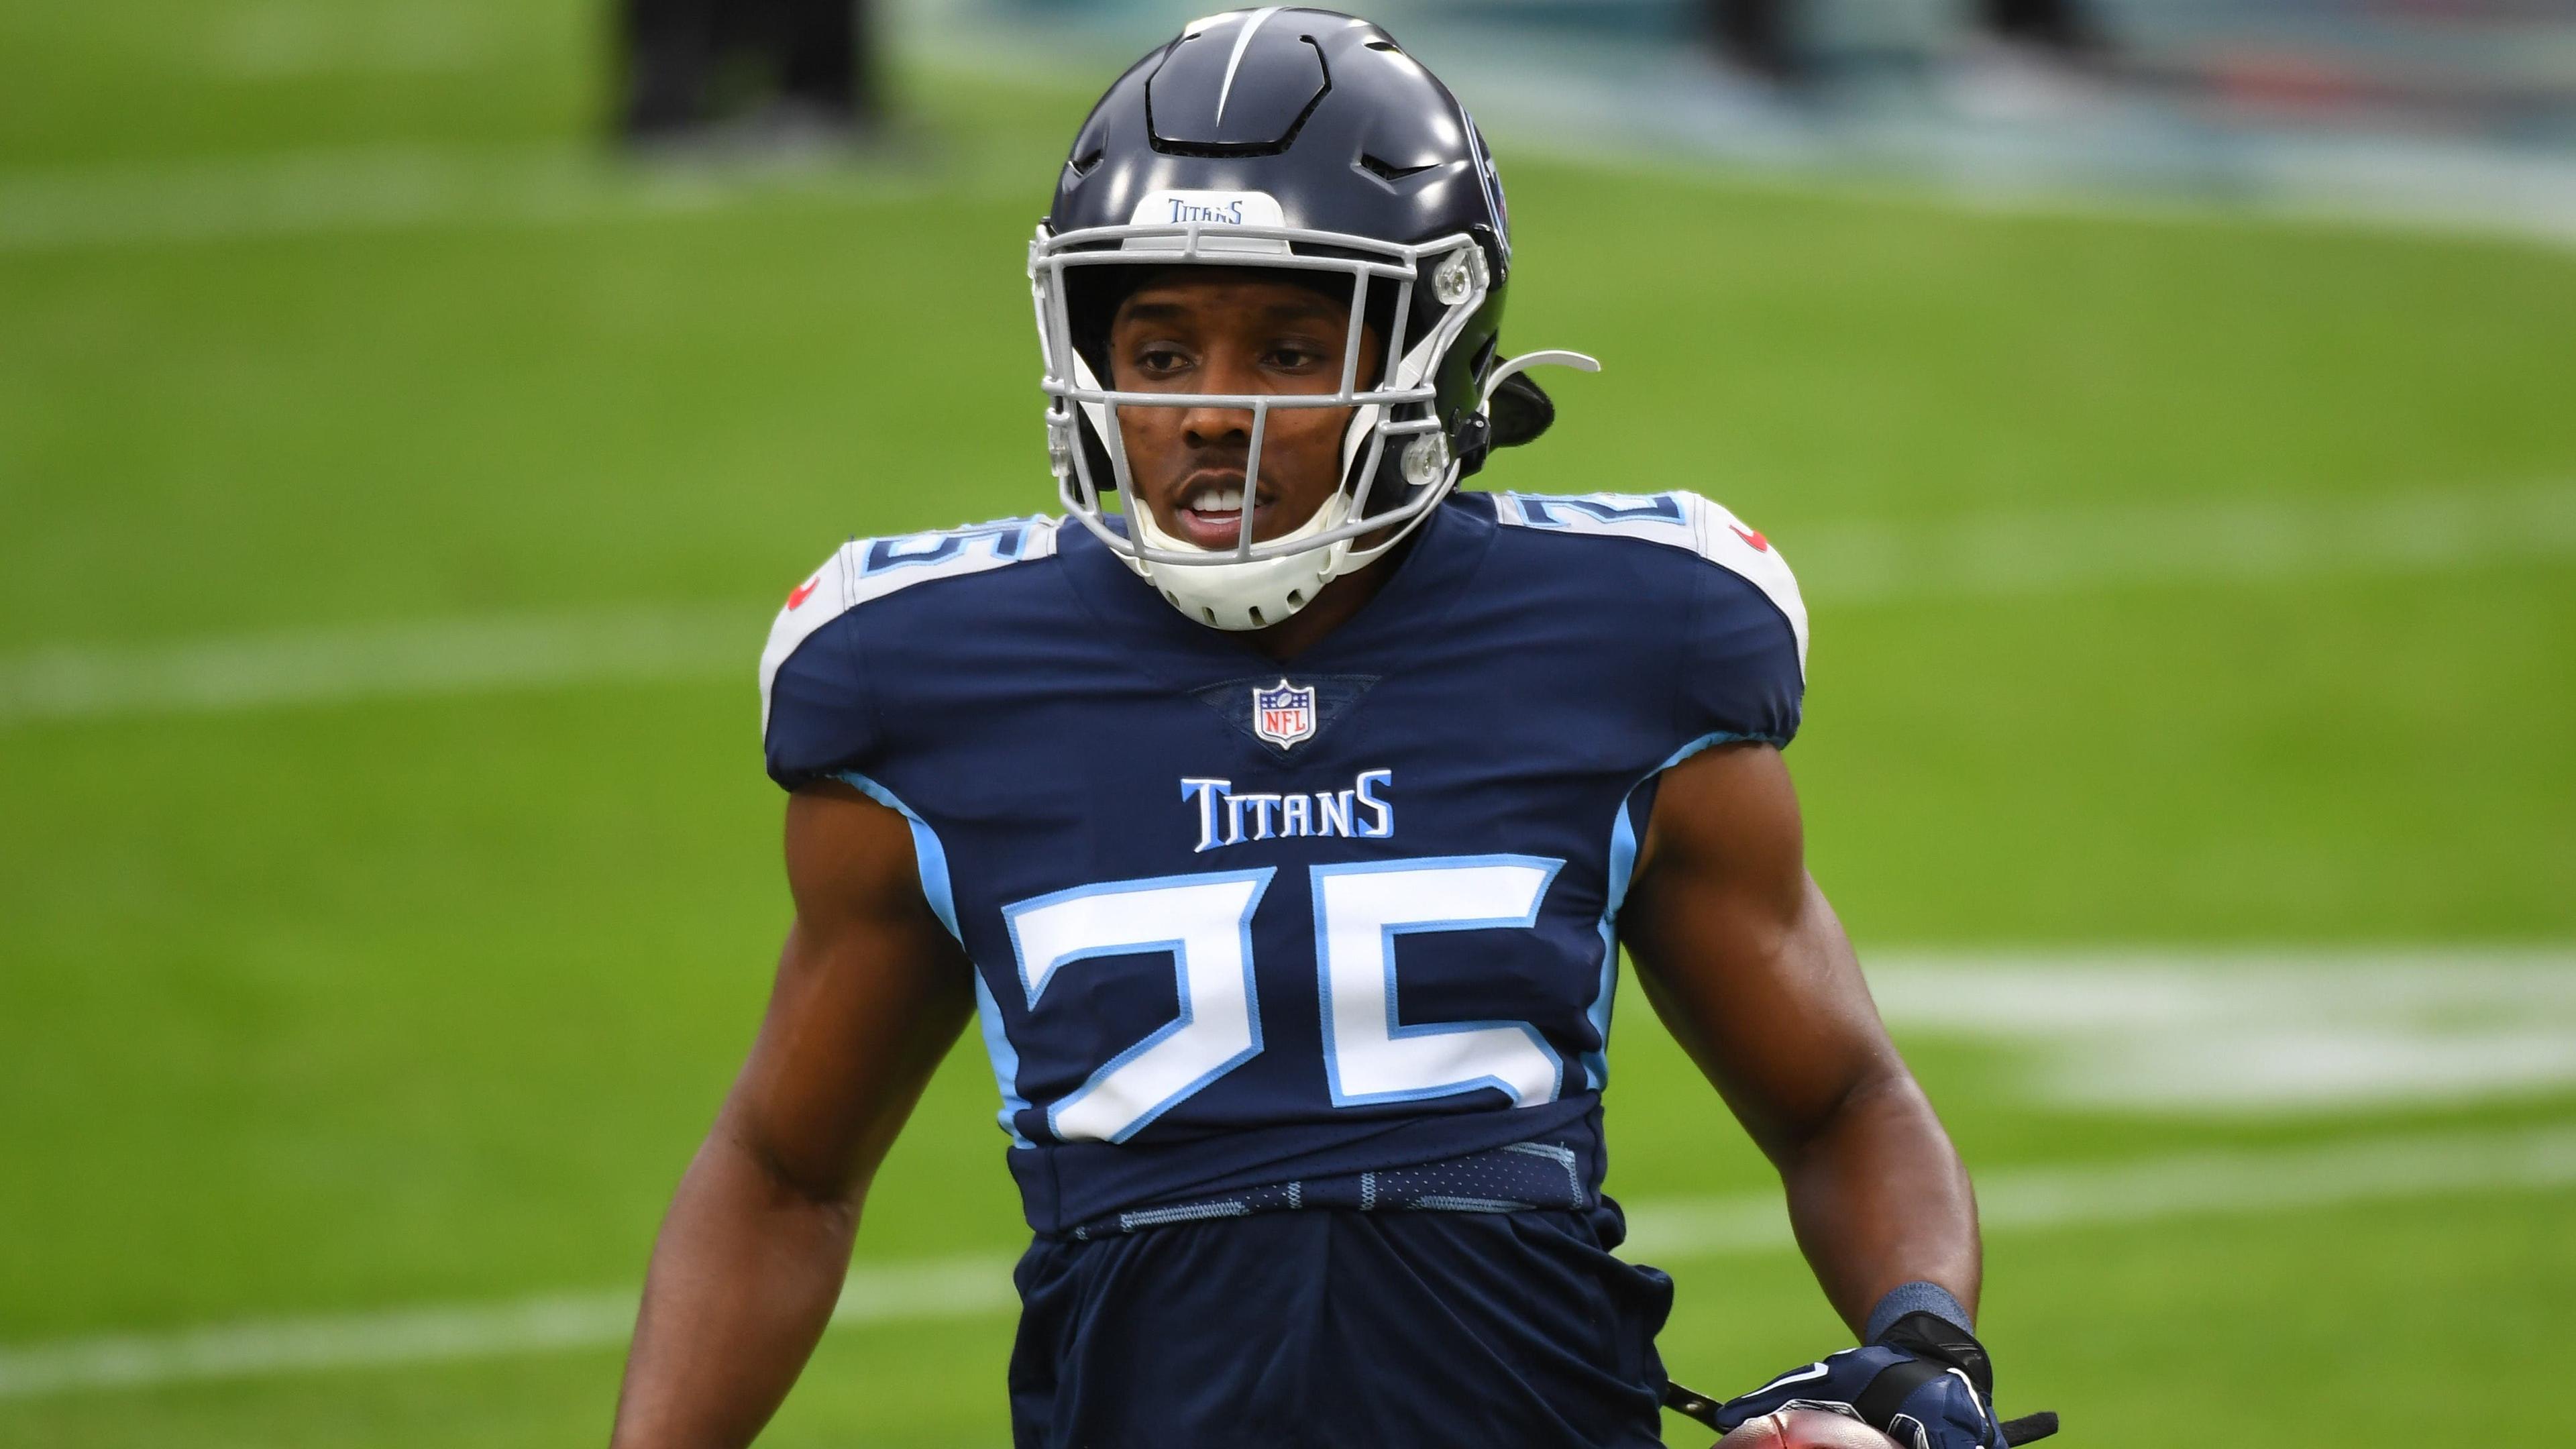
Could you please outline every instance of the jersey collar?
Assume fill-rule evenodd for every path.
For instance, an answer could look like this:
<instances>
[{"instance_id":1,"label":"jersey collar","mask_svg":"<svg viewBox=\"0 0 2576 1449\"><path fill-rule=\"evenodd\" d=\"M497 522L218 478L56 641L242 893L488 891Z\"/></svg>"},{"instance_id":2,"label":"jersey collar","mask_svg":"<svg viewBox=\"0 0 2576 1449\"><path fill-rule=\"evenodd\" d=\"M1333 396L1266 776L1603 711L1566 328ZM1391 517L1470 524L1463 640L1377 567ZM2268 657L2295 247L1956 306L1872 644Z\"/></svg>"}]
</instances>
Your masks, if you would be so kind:
<instances>
[{"instance_id":1,"label":"jersey collar","mask_svg":"<svg viewBox=\"0 0 2576 1449\"><path fill-rule=\"evenodd\" d=\"M1060 527L1058 552L1075 595L1103 628L1137 641L1140 648L1197 676L1210 664L1229 670L1284 668L1306 672L1387 667L1395 649L1443 621L1487 554L1497 530L1489 501L1484 495L1452 495L1422 521L1408 549L1373 566L1395 571L1360 609L1304 652L1286 661L1273 660L1237 634L1190 621L1171 606L1104 544L1071 520Z\"/></svg>"}]
</instances>

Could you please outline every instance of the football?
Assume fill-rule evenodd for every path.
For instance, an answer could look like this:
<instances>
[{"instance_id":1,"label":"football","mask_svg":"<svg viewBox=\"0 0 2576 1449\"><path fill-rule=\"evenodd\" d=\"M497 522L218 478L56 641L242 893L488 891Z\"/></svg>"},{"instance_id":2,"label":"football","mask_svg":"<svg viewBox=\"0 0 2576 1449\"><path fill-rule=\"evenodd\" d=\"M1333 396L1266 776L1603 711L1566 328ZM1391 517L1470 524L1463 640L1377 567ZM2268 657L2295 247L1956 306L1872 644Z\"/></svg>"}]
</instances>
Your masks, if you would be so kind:
<instances>
[{"instance_id":1,"label":"football","mask_svg":"<svg viewBox=\"0 0 2576 1449\"><path fill-rule=\"evenodd\" d=\"M1746 1422L1723 1436L1716 1449L1900 1449L1896 1441L1856 1419L1828 1411L1813 1409L1789 1409Z\"/></svg>"}]
</instances>

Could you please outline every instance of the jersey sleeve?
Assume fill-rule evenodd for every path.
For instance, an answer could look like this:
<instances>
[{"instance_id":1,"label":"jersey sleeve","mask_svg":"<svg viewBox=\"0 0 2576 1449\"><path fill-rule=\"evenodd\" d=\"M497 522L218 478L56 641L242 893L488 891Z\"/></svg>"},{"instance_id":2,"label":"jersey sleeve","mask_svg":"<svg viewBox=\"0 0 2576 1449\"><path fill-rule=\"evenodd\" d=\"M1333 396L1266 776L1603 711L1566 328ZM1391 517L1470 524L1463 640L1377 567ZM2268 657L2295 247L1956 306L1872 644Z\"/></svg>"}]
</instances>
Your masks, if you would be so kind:
<instances>
[{"instance_id":1,"label":"jersey sleeve","mask_svg":"<svg viewBox=\"0 0 2576 1449\"><path fill-rule=\"evenodd\" d=\"M1681 659L1677 707L1684 736L1696 744L1751 739L1785 747L1795 736L1801 719L1808 634L1806 614L1794 575L1776 547L1721 506L1687 493L1674 495L1692 524L1697 552L1708 565L1698 571Z\"/></svg>"},{"instance_id":2,"label":"jersey sleeve","mask_svg":"<svg viewBox=\"0 0 2576 1449\"><path fill-rule=\"evenodd\" d=\"M861 767L880 742L876 710L857 636L852 548L844 547L790 594L774 623L760 665L765 763L769 776L788 790L843 770Z\"/></svg>"}]
</instances>

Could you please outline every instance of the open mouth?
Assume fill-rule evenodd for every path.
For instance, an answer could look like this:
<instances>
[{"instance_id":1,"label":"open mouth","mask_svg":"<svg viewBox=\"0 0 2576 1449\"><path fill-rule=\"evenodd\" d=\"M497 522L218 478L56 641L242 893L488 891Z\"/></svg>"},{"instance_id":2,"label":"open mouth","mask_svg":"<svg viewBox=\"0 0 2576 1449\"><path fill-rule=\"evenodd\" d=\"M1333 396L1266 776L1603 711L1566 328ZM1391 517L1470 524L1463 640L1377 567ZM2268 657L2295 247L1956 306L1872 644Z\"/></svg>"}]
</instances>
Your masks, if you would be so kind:
<instances>
[{"instance_id":1,"label":"open mouth","mask_svg":"<svg viewBox=\"0 0 2576 1449\"><path fill-rule=\"evenodd\" d=\"M1175 534L1190 544L1213 551L1237 547L1245 524L1245 492L1241 473L1195 478L1183 486L1174 512ZM1275 507L1275 499L1256 489L1251 499L1250 522L1256 538Z\"/></svg>"}]
</instances>

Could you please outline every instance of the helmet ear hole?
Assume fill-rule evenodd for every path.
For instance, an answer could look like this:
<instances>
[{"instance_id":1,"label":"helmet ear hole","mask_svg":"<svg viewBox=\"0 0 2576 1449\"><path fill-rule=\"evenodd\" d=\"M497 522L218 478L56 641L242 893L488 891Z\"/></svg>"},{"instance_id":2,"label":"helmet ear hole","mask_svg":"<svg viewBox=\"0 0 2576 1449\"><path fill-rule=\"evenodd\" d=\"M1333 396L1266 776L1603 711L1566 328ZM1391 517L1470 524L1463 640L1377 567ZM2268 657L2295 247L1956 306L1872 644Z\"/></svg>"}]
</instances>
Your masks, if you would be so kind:
<instances>
[{"instance_id":1,"label":"helmet ear hole","mask_svg":"<svg viewBox=\"0 0 2576 1449\"><path fill-rule=\"evenodd\" d=\"M1498 354L1499 342L1499 332L1492 332L1487 335L1470 360L1468 374L1480 382L1488 376Z\"/></svg>"}]
</instances>

